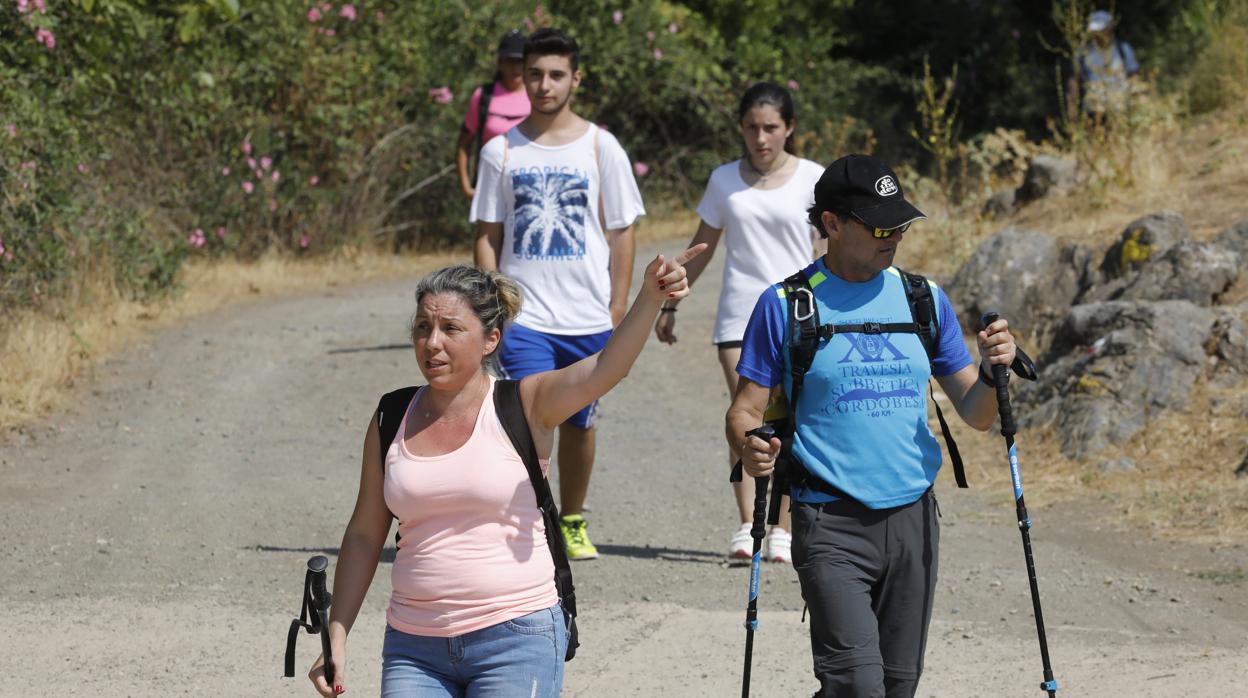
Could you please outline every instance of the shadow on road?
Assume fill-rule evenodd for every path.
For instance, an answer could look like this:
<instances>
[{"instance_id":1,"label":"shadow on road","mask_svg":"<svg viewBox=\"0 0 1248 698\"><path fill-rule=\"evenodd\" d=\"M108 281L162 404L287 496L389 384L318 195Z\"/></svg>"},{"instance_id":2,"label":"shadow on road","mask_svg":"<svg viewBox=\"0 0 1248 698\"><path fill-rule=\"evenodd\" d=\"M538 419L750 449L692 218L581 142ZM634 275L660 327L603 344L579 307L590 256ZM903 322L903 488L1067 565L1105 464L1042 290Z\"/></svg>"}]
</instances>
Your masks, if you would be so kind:
<instances>
[{"instance_id":1,"label":"shadow on road","mask_svg":"<svg viewBox=\"0 0 1248 698\"><path fill-rule=\"evenodd\" d=\"M244 546L243 550L252 550L260 552L289 553L321 554L336 557L339 553L339 547L287 547L263 545L252 545ZM379 562L386 563L394 563L396 555L396 549L392 547L385 547L382 552Z\"/></svg>"},{"instance_id":2,"label":"shadow on road","mask_svg":"<svg viewBox=\"0 0 1248 698\"><path fill-rule=\"evenodd\" d=\"M718 564L725 561L725 555L715 552L675 549L663 547L644 547L604 544L598 544L596 547L601 554L612 555L642 559L659 559L683 562L709 563Z\"/></svg>"}]
</instances>

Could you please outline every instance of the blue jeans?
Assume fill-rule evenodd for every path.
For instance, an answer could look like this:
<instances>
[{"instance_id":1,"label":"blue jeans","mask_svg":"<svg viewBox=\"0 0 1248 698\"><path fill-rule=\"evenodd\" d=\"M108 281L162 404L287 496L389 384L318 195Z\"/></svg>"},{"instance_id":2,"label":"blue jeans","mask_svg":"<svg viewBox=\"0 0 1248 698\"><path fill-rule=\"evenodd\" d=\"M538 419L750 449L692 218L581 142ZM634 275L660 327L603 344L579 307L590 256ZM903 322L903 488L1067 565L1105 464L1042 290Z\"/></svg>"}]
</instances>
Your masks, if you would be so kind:
<instances>
[{"instance_id":1,"label":"blue jeans","mask_svg":"<svg viewBox=\"0 0 1248 698\"><path fill-rule=\"evenodd\" d=\"M415 697L484 698L557 698L561 691L567 638L562 607L557 604L549 608L456 637L446 638L412 635L387 626L384 640L381 696L385 698Z\"/></svg>"}]
</instances>

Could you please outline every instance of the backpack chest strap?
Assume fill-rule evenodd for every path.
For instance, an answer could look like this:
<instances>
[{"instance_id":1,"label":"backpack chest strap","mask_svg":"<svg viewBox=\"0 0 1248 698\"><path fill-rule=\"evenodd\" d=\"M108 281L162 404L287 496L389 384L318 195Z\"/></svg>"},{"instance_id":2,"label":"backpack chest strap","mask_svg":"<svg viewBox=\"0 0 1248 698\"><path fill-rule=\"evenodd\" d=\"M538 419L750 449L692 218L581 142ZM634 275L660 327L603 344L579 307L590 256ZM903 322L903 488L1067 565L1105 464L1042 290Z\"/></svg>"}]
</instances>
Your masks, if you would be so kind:
<instances>
[{"instance_id":1,"label":"backpack chest strap","mask_svg":"<svg viewBox=\"0 0 1248 698\"><path fill-rule=\"evenodd\" d=\"M854 333L870 334L903 333L920 334L920 327L916 322L904 323L888 323L866 322L853 324L828 324L818 327L818 336L820 340L827 341L837 334Z\"/></svg>"}]
</instances>

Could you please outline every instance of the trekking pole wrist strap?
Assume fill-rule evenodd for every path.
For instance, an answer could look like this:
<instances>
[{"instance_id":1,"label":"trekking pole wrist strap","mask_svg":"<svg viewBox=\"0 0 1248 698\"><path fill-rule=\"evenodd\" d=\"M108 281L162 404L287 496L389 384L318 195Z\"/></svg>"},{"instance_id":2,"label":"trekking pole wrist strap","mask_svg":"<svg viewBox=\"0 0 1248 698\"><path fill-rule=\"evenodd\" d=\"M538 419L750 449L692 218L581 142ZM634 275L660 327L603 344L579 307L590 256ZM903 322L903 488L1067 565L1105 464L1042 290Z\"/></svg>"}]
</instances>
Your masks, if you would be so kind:
<instances>
[{"instance_id":1,"label":"trekking pole wrist strap","mask_svg":"<svg viewBox=\"0 0 1248 698\"><path fill-rule=\"evenodd\" d=\"M987 386L987 387L995 389L995 383L991 374L986 371L983 364L981 363L978 370L978 380Z\"/></svg>"}]
</instances>

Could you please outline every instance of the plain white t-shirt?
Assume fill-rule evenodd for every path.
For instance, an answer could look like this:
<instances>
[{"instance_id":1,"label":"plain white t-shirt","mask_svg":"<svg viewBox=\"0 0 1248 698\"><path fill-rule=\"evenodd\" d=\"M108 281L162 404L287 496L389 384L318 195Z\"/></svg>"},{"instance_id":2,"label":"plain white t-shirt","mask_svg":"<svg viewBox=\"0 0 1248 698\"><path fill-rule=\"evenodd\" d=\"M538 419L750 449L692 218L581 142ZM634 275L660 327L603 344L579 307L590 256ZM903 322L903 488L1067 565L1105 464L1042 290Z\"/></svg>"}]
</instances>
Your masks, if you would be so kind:
<instances>
[{"instance_id":1,"label":"plain white t-shirt","mask_svg":"<svg viewBox=\"0 0 1248 698\"><path fill-rule=\"evenodd\" d=\"M765 288L784 279L811 263L816 232L807 221L807 209L812 205L814 187L825 168L812 161L799 158L797 169L783 185L775 189L763 190L749 187L740 175L741 159L717 167L712 173L705 192L696 210L702 220L711 227L722 230L726 258L713 338L714 343L740 341L756 301Z\"/></svg>"},{"instance_id":2,"label":"plain white t-shirt","mask_svg":"<svg viewBox=\"0 0 1248 698\"><path fill-rule=\"evenodd\" d=\"M553 334L583 335L599 333L613 328L609 307L611 289L609 248L600 218L599 203L607 229L621 229L632 225L645 211L627 154L613 135L591 124L583 136L562 146L545 146L529 140L517 127L490 140L481 150L478 180L472 204L472 219L505 224L500 270L518 283L523 293L522 309L516 321L527 328Z\"/></svg>"}]
</instances>

